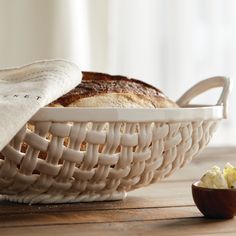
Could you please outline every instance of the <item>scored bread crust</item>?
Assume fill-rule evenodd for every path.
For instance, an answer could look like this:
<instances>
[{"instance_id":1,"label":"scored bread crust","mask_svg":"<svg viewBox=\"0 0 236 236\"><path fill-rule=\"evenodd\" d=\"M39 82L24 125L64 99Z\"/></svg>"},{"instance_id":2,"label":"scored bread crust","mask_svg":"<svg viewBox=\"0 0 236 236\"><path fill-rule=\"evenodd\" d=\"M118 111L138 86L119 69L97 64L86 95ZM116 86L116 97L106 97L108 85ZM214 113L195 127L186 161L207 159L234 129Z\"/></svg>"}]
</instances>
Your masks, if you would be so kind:
<instances>
[{"instance_id":1,"label":"scored bread crust","mask_svg":"<svg viewBox=\"0 0 236 236\"><path fill-rule=\"evenodd\" d=\"M62 96L55 101L48 105L54 107L62 106L63 107L100 107L135 108L155 108L178 107L176 103L172 101L162 92L158 89L144 82L134 79L130 79L126 77L122 76L116 76L103 73L93 72L82 72L83 74L82 82L76 87L66 94Z\"/></svg>"}]
</instances>

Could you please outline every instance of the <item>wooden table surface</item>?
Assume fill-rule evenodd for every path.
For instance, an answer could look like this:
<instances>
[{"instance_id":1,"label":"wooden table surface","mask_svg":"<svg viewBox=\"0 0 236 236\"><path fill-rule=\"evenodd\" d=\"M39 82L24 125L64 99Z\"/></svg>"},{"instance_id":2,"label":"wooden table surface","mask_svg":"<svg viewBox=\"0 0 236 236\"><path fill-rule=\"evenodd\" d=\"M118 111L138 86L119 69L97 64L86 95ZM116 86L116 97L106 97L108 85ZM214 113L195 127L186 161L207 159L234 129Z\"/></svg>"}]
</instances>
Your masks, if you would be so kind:
<instances>
[{"instance_id":1,"label":"wooden table surface","mask_svg":"<svg viewBox=\"0 0 236 236\"><path fill-rule=\"evenodd\" d=\"M95 203L91 203L50 205L35 205L31 206L11 203L0 201L0 235L8 236L11 235L25 236L30 235L68 235L131 235L236 235L236 219L226 220L216 220L204 218L193 203L191 192L191 186L192 182L200 177L207 169L216 164L222 167L227 161L236 166L236 148L209 148L189 164L164 181L136 191L130 192L126 200L122 201Z\"/></svg>"}]
</instances>

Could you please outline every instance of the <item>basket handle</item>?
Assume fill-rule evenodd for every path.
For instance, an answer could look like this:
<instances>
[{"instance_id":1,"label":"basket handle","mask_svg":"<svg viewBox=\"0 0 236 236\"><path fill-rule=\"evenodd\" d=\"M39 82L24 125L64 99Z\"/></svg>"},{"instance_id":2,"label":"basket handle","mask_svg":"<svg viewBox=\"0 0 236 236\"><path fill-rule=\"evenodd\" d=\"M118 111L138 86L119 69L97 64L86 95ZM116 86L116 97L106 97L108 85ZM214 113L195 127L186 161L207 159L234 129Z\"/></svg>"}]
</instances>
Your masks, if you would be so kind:
<instances>
[{"instance_id":1,"label":"basket handle","mask_svg":"<svg viewBox=\"0 0 236 236\"><path fill-rule=\"evenodd\" d=\"M184 93L176 102L180 107L185 106L189 104L192 99L208 90L214 88L221 87L223 88L220 97L217 102L216 105L223 105L223 118L227 118L228 97L228 96L231 89L231 82L229 78L217 76L218 77L215 77L209 78L199 82Z\"/></svg>"}]
</instances>

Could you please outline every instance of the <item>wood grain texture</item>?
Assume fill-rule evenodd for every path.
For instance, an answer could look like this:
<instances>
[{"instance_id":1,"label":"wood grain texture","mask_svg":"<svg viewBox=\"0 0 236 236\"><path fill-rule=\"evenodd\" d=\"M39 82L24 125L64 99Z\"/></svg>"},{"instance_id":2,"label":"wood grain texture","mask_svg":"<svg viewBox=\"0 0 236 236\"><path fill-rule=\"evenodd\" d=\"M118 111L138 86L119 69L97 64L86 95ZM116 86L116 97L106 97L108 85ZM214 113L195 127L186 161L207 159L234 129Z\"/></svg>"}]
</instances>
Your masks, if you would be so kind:
<instances>
[{"instance_id":1,"label":"wood grain texture","mask_svg":"<svg viewBox=\"0 0 236 236\"><path fill-rule=\"evenodd\" d=\"M134 222L138 221L140 222L154 220L172 219L181 218L200 217L201 215L198 210L194 207L170 207L166 208L158 208L136 209L109 210L90 211L66 212L49 212L20 214L20 218L18 214L7 214L0 217L0 227L17 227L28 226L35 225L33 226L58 225L76 224L91 223L103 223L126 222Z\"/></svg>"},{"instance_id":2,"label":"wood grain texture","mask_svg":"<svg viewBox=\"0 0 236 236\"><path fill-rule=\"evenodd\" d=\"M198 157L193 160L190 164L171 177L159 183L129 193L128 198L123 201L69 204L47 205L31 205L15 204L4 201L0 201L0 235L8 236L35 235L51 235L55 234L60 235L120 235L184 235L236 235L236 219L226 220L210 220L203 217L194 204L191 193L191 186L192 182L198 179L205 170L215 164L224 166L226 162L230 162L236 166L236 148L212 148L207 150Z\"/></svg>"},{"instance_id":3,"label":"wood grain texture","mask_svg":"<svg viewBox=\"0 0 236 236\"><path fill-rule=\"evenodd\" d=\"M236 235L235 220L211 220L200 217L195 218L180 219L164 220L152 220L143 222L136 221L130 222L96 223L85 223L53 225L31 226L26 227L24 226L21 227L3 228L0 229L0 234L5 236L12 235L25 236L32 235L43 235L47 236L56 235L71 235L69 236L78 235L84 235L82 236L91 235L112 235L110 236L117 235L166 235L170 236L183 235Z\"/></svg>"},{"instance_id":4,"label":"wood grain texture","mask_svg":"<svg viewBox=\"0 0 236 236\"><path fill-rule=\"evenodd\" d=\"M123 201L113 201L105 202L85 203L63 204L41 205L28 205L24 204L20 205L15 203L10 203L6 201L0 201L0 216L6 212L9 214L18 214L48 212L60 212L58 211L69 212L86 211L95 210L128 209L138 209L158 207L188 206L193 206L194 204L191 195L191 181L186 181L182 182L177 182L173 184L172 182L166 182L168 183L161 182L129 193L127 198ZM173 199L173 191L175 193L174 202Z\"/></svg>"}]
</instances>

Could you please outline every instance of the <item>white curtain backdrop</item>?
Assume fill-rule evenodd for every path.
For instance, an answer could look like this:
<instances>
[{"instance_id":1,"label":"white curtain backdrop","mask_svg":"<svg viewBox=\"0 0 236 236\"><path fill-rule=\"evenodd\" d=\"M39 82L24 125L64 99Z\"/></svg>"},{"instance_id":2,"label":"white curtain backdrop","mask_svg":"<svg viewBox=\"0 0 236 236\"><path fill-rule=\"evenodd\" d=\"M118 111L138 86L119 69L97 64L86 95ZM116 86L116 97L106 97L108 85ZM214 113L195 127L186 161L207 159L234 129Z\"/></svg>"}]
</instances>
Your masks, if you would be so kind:
<instances>
[{"instance_id":1,"label":"white curtain backdrop","mask_svg":"<svg viewBox=\"0 0 236 236\"><path fill-rule=\"evenodd\" d=\"M126 75L146 81L162 89L169 97L176 99L189 87L200 80L211 76L220 75L230 76L233 80L236 75L236 0L119 0L0 0L0 67L8 67L28 63L35 60L54 58L63 58L71 60L79 64L82 70L91 70ZM211 145L236 145L236 94L234 89L231 95L229 120L223 122L212 141ZM209 93L201 98L200 102L212 104L216 102L219 91Z\"/></svg>"}]
</instances>

